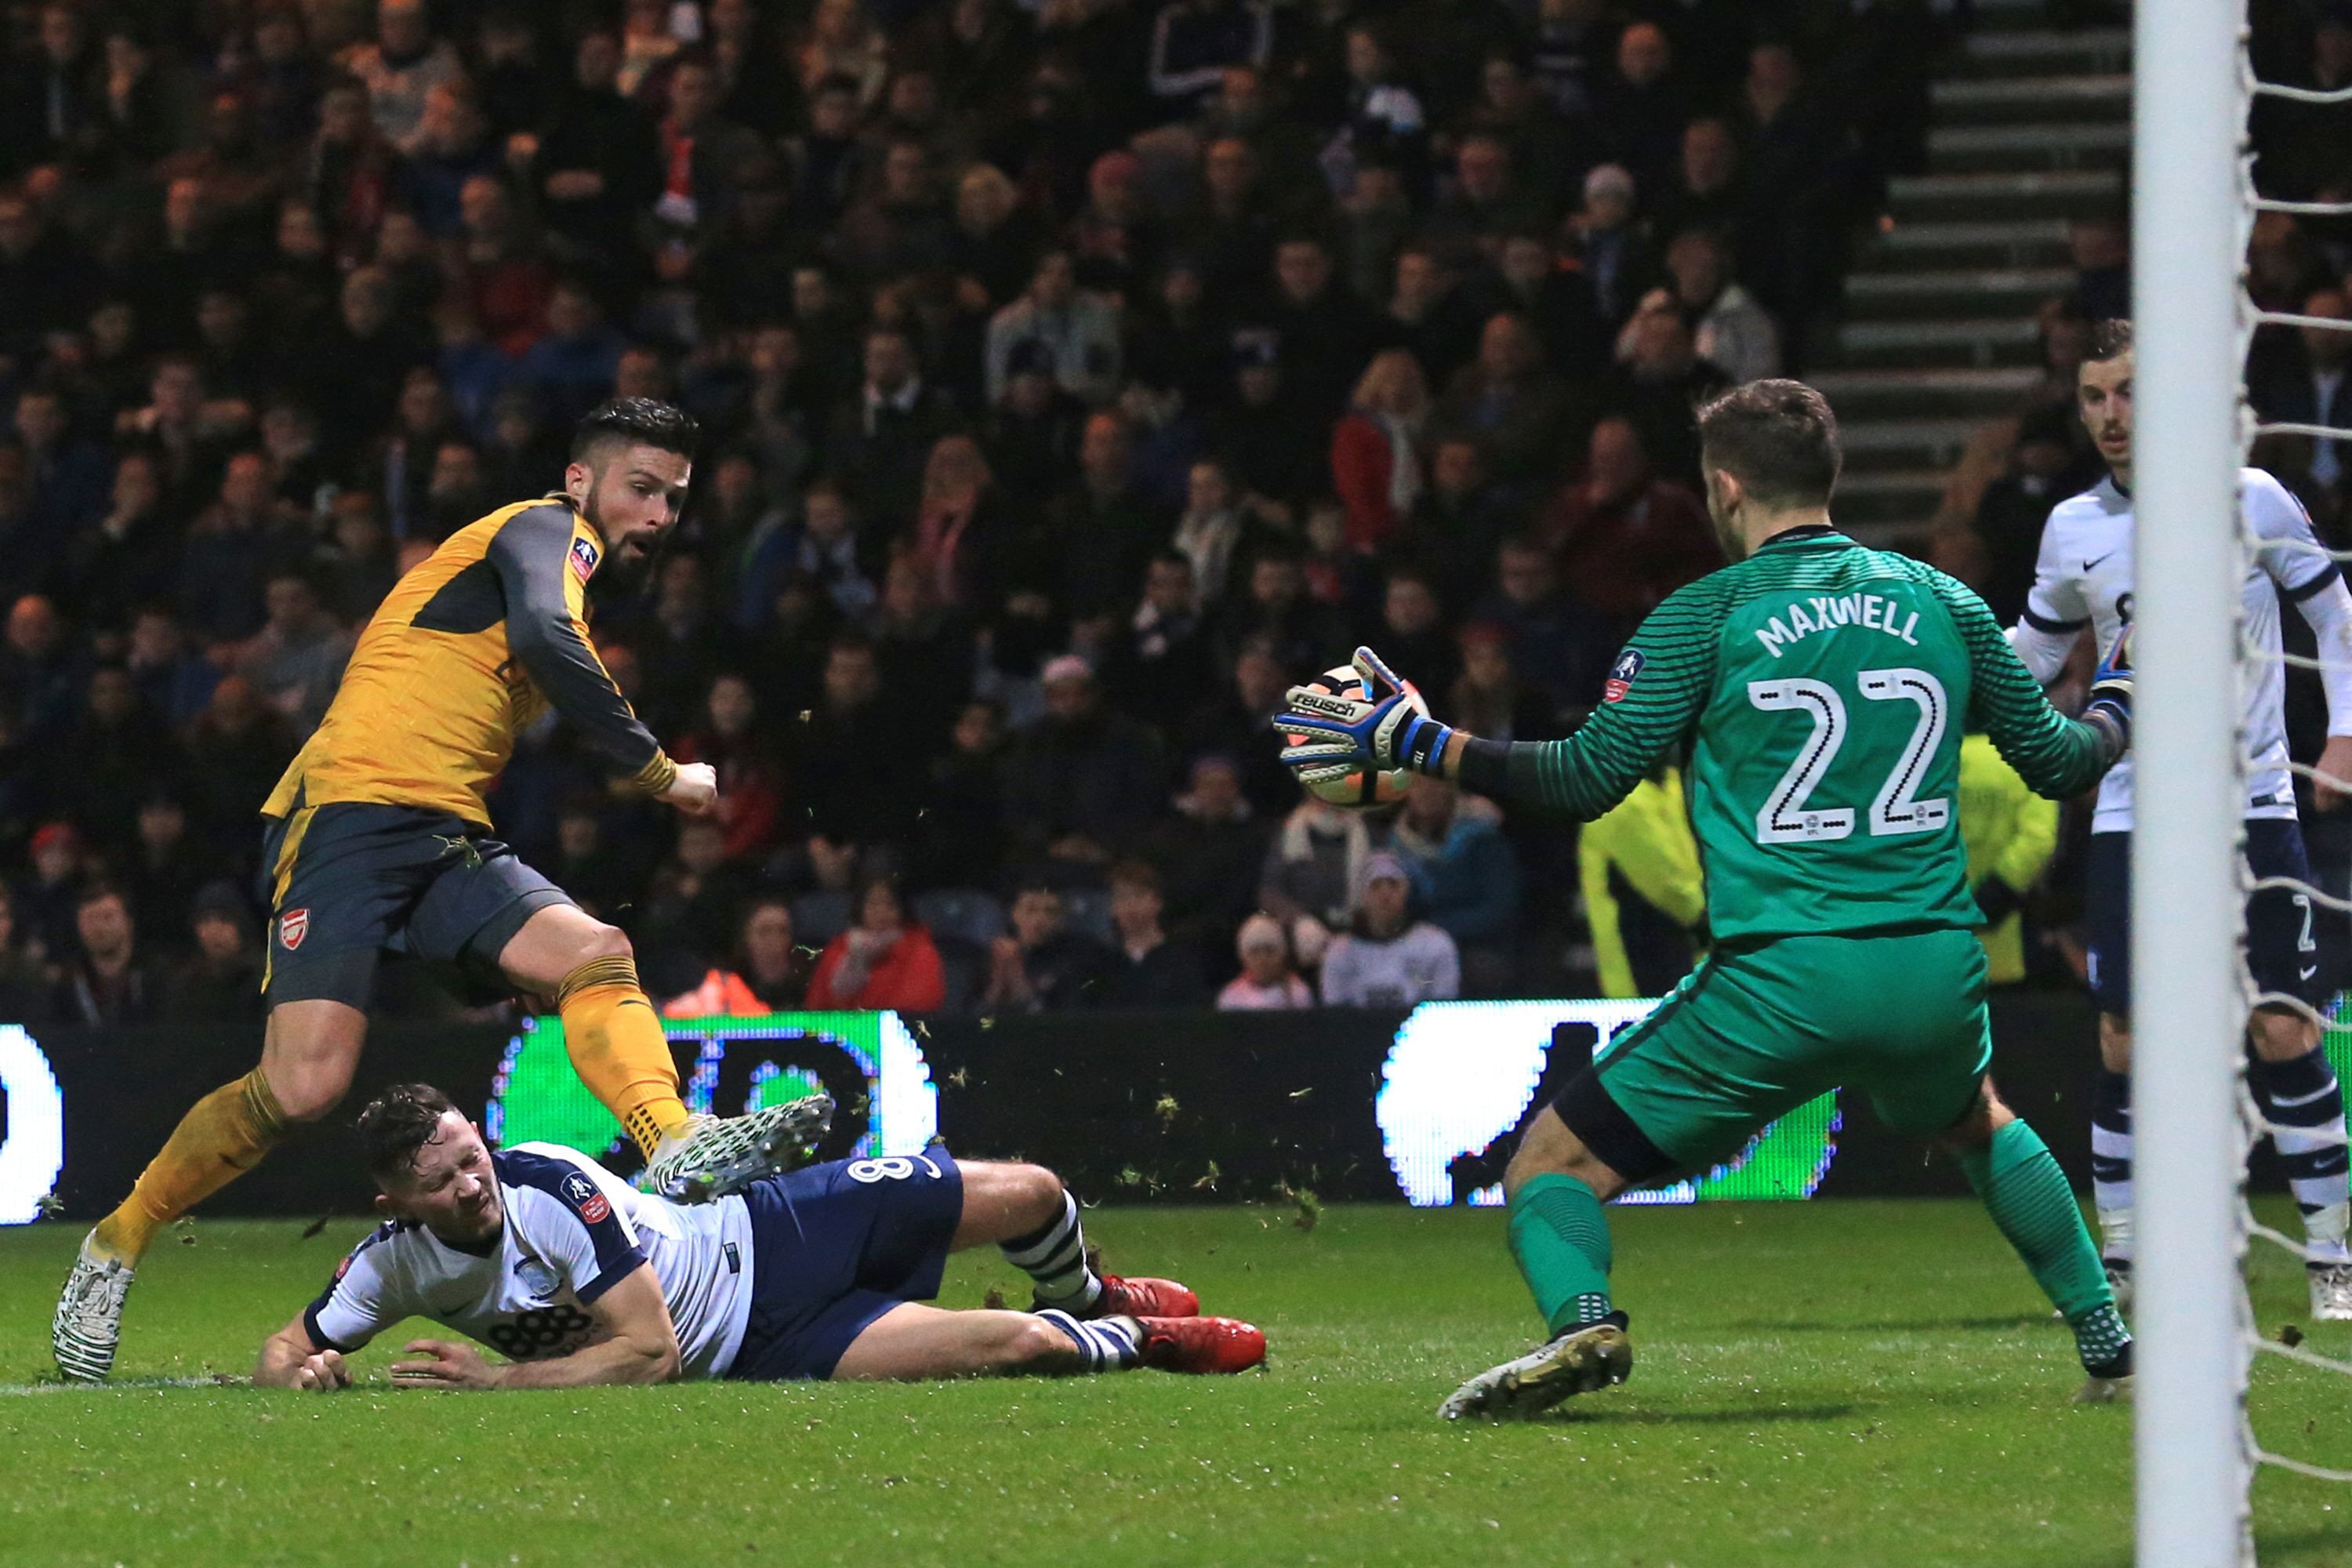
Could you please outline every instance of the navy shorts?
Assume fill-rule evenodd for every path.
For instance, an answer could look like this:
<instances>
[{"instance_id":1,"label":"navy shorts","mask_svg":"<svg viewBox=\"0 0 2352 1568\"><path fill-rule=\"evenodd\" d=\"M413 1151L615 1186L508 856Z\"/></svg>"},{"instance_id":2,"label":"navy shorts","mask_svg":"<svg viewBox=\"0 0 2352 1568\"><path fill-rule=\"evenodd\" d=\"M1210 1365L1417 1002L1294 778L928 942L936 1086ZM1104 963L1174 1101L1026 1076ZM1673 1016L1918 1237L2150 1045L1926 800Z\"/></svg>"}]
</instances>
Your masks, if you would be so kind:
<instances>
[{"instance_id":1,"label":"navy shorts","mask_svg":"<svg viewBox=\"0 0 2352 1568\"><path fill-rule=\"evenodd\" d=\"M451 814L425 808L363 803L331 803L268 819L263 842L264 894L272 910L264 984L268 1004L326 998L363 1009L369 1005L376 963L385 952L459 967L468 982L497 996L510 991L498 973L497 955L538 909L572 902L566 894L516 857L509 847Z\"/></svg>"},{"instance_id":2,"label":"navy shorts","mask_svg":"<svg viewBox=\"0 0 2352 1568\"><path fill-rule=\"evenodd\" d=\"M2292 996L2316 1007L2335 990L2338 961L2333 921L2305 893L2270 888L2251 895L2246 907L2247 963L2258 991ZM2130 833L2103 831L2089 837L2086 908L2089 979L2094 997L2102 1012L2128 1017L2131 1009ZM2290 877L2309 884L2312 878L2298 822L2291 818L2259 818L2244 821L2245 860L2253 878Z\"/></svg>"},{"instance_id":3,"label":"navy shorts","mask_svg":"<svg viewBox=\"0 0 2352 1568\"><path fill-rule=\"evenodd\" d=\"M961 1173L944 1147L934 1146L917 1155L824 1163L760 1181L744 1192L752 1226L754 1264L752 1301L743 1341L727 1375L732 1379L767 1381L829 1378L844 1352L866 1328L900 1303L934 1300L963 1209Z\"/></svg>"}]
</instances>

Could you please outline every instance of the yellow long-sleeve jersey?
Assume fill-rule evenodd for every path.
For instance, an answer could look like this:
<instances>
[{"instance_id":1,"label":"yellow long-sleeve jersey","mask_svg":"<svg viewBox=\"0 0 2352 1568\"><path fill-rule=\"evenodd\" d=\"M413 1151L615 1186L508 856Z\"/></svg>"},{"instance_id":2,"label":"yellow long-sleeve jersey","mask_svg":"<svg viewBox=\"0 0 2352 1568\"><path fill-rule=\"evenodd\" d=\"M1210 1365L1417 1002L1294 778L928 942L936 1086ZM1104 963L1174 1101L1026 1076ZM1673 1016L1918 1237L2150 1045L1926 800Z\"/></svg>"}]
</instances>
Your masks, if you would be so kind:
<instances>
[{"instance_id":1,"label":"yellow long-sleeve jersey","mask_svg":"<svg viewBox=\"0 0 2352 1568\"><path fill-rule=\"evenodd\" d=\"M1971 734L1964 738L1959 758L1958 812L1969 886L1974 890L1987 877L1996 877L2014 893L2031 888L2056 849L2059 805L2032 792L1985 734ZM2014 983L2025 977L2021 915L2013 911L1978 931L1986 951L1990 980L1994 984Z\"/></svg>"},{"instance_id":2,"label":"yellow long-sleeve jersey","mask_svg":"<svg viewBox=\"0 0 2352 1568\"><path fill-rule=\"evenodd\" d=\"M658 795L678 771L628 705L588 641L584 589L607 551L596 530L560 496L505 507L460 530L399 581L362 632L325 718L285 773L263 809L265 816L284 817L301 805L357 802L436 808L488 827L487 791L510 757L517 732L552 706L641 791Z\"/></svg>"},{"instance_id":3,"label":"yellow long-sleeve jersey","mask_svg":"<svg viewBox=\"0 0 2352 1568\"><path fill-rule=\"evenodd\" d=\"M1706 910L1704 871L1686 809L1680 771L1668 767L1661 778L1642 780L1617 805L1582 827L1579 841L1579 870L1602 995L1625 999L1640 994L1610 876L1613 868L1637 895L1686 931L1696 925Z\"/></svg>"}]
</instances>

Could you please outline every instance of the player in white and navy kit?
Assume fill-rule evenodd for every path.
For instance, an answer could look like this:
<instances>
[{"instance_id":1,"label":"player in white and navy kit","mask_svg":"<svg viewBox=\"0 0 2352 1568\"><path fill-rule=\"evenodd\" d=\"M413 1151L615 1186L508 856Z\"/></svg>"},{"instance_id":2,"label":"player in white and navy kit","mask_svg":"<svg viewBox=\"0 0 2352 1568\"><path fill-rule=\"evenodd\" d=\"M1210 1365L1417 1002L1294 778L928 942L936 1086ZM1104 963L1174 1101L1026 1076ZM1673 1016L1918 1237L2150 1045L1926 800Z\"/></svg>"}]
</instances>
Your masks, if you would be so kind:
<instances>
[{"instance_id":1,"label":"player in white and navy kit","mask_svg":"<svg viewBox=\"0 0 2352 1568\"><path fill-rule=\"evenodd\" d=\"M351 1383L346 1357L402 1320L424 1316L502 1353L504 1365L451 1341L415 1340L391 1370L395 1384L433 1387L555 1386L696 1379L913 1379L994 1372L1088 1373L1145 1366L1177 1372L1240 1372L1264 1360L1264 1336L1248 1323L1200 1316L1194 1294L1174 1281L1097 1276L1087 1264L1076 1205L1051 1173L1032 1164L956 1162L940 1147L912 1156L830 1163L761 1180L737 1195L689 1208L639 1192L578 1151L537 1142L494 1152L446 1097L425 1085L400 1085L372 1102L359 1120L386 1222L348 1255L321 1295L263 1345L255 1383L328 1391ZM945 1310L918 1304L937 1295L949 1252L992 1243L1034 1279L1035 1311Z\"/></svg>"},{"instance_id":2,"label":"player in white and navy kit","mask_svg":"<svg viewBox=\"0 0 2352 1568\"><path fill-rule=\"evenodd\" d=\"M2267 1120L2305 1220L2313 1314L2320 1318L2352 1319L2352 1262L2347 1255L2347 1191L2343 1093L2321 1048L2317 1023L2291 1001L2316 1007L2344 982L2329 926L2305 893L2273 888L2252 895L2246 910L2248 963L2259 993L2269 998L2250 1018L2248 1082ZM2242 469L2239 492L2243 522L2253 542L2243 586L2242 628L2250 651L2242 732L2246 747L2245 855L2253 877L2311 879L2297 816L2284 725L2280 600L2291 602L2315 633L2328 712L2328 739L2317 769L2336 778L2352 778L2352 595L2294 497L2267 472ZM2131 480L2132 352L2129 322L2103 323L2077 380L2081 415L2113 472L2107 479L2055 507L2042 529L2035 583L2012 641L2029 667L2046 682L2056 679L2084 626L2105 650L2132 617L2134 522ZM2093 1174L2105 1259L2120 1300L2127 1300L2132 1247L2129 918L2133 763L2127 756L2105 775L2096 802L2088 860L2089 980L2099 1008L2102 1070L2093 1101ZM2314 805L2326 811L2341 803L2343 792L2317 784Z\"/></svg>"}]
</instances>

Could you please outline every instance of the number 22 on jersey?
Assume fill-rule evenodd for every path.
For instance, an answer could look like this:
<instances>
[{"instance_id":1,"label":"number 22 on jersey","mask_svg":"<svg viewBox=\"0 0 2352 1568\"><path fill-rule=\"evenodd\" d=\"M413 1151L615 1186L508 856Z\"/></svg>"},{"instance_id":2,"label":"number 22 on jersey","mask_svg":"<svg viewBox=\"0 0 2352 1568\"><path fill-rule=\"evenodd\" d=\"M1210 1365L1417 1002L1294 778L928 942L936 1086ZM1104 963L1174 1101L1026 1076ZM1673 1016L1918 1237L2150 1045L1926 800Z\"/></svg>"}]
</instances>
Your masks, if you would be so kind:
<instances>
[{"instance_id":1,"label":"number 22 on jersey","mask_svg":"<svg viewBox=\"0 0 2352 1568\"><path fill-rule=\"evenodd\" d=\"M1793 712L1809 719L1812 731L1756 814L1756 838L1765 844L1831 842L1852 836L1857 815L1852 806L1809 804L1851 731L1843 696L1827 681L1806 677L1748 682L1749 703L1759 710ZM1943 798L1916 800L1914 793L1946 730L1948 708L1944 687L1932 674L1914 667L1861 670L1856 679L1863 699L1876 701L1908 701L1918 709L1912 734L1868 808L1869 833L1877 837L1936 831L1949 820L1949 802Z\"/></svg>"}]
</instances>

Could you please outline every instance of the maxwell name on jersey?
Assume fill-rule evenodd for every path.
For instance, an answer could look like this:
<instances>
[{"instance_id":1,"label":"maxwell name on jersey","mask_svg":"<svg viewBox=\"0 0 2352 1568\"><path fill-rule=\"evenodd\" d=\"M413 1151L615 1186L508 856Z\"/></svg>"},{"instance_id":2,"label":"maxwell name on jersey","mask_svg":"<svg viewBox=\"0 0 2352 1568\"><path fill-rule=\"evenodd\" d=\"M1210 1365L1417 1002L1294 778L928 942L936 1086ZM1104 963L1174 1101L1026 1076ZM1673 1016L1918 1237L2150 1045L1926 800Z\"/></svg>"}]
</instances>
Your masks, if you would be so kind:
<instances>
[{"instance_id":1,"label":"maxwell name on jersey","mask_svg":"<svg viewBox=\"0 0 2352 1568\"><path fill-rule=\"evenodd\" d=\"M1914 633L1921 618L1918 611L1874 593L1852 593L1832 596L1815 595L1789 605L1784 616L1771 616L1754 634L1768 652L1778 659L1786 645L1820 632L1852 625L1880 631L1915 647L1920 646ZM1894 623L1897 614L1905 617L1899 626Z\"/></svg>"}]
</instances>

